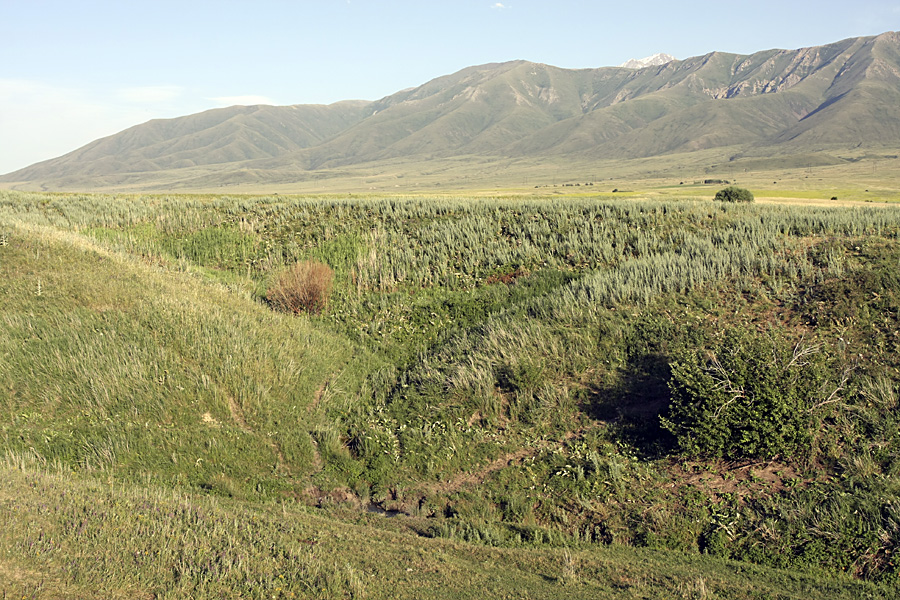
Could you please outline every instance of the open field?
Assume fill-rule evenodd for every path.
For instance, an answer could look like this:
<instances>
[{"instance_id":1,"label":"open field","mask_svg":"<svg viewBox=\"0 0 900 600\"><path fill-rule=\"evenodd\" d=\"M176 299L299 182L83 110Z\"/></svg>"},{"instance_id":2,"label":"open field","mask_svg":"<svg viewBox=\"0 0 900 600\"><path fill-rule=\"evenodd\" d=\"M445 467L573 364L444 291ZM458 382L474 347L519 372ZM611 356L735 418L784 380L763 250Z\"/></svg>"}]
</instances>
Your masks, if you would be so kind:
<instances>
[{"instance_id":1,"label":"open field","mask_svg":"<svg viewBox=\"0 0 900 600\"><path fill-rule=\"evenodd\" d=\"M493 597L890 598L900 575L900 438L896 437L900 358L900 211L891 158L863 161L726 178L753 190L760 202L731 206L710 200L718 186L668 178L612 181L617 193L594 186L514 187L500 193L375 195L67 194L0 192L0 452L0 591L10 597L461 597L479 593ZM334 278L324 311L296 315L274 311L269 292L287 267L304 260L327 265Z\"/></svg>"},{"instance_id":2,"label":"open field","mask_svg":"<svg viewBox=\"0 0 900 600\"><path fill-rule=\"evenodd\" d=\"M259 171L253 182L245 181L248 169L235 174L233 164L196 166L195 183L183 188L184 173L176 169L167 174L156 174L150 183L142 182L141 172L125 183L112 185L97 177L97 192L110 193L142 191L147 193L172 192L224 194L383 194L424 195L460 194L468 196L524 195L529 196L611 194L614 189L645 197L649 195L712 197L722 185L701 183L707 179L729 180L750 189L760 198L803 198L828 201L836 195L840 201L867 202L900 202L900 151L891 148L849 150L841 147L807 154L768 158L743 157L739 148L725 148L636 159L595 161L581 157L569 159L497 158L473 156L415 161L389 160L338 169ZM35 191L55 191L46 188L2 182L0 189L29 189Z\"/></svg>"}]
</instances>

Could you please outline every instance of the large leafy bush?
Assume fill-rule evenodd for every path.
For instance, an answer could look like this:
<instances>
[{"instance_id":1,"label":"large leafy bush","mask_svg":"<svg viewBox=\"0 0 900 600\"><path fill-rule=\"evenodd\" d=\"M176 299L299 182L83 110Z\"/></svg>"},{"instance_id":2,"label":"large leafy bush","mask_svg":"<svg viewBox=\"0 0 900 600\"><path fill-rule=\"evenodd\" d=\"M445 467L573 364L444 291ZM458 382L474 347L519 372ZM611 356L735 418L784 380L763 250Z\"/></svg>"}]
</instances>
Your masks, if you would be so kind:
<instances>
[{"instance_id":1,"label":"large leafy bush","mask_svg":"<svg viewBox=\"0 0 900 600\"><path fill-rule=\"evenodd\" d=\"M775 332L759 333L735 329L726 332L705 351L695 350L686 352L671 364L672 374L669 386L672 394L668 415L661 419L662 426L673 434L681 451L690 456L740 458L785 456L809 451L820 409L836 399L836 385L829 386L826 359L819 345L790 342Z\"/></svg>"}]
</instances>

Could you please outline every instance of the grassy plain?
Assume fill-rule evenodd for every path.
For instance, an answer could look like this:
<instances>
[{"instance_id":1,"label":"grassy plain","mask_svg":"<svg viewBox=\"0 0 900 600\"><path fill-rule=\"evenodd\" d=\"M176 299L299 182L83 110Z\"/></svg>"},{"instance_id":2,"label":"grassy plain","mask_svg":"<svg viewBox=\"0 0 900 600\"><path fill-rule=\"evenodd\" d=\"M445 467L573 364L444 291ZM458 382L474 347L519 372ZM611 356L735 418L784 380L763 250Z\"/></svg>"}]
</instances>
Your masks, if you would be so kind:
<instances>
[{"instance_id":1,"label":"grassy plain","mask_svg":"<svg viewBox=\"0 0 900 600\"><path fill-rule=\"evenodd\" d=\"M764 203L732 207L709 201L717 186L667 178L611 181L617 192L561 181L553 188L511 188L504 194L374 196L107 195L0 192L0 442L7 458L0 468L0 591L11 597L457 597L480 593L493 597L888 598L898 581L900 443L897 432L900 226L896 189L881 162L869 181L851 169L805 187L799 183L840 165L760 173L748 185ZM809 442L793 454L723 455L690 452L663 424L671 398L673 365L720 350L723 330L776 340L823 358L821 385L802 399ZM272 311L262 296L282 268L301 260L324 261L336 273L331 301L324 314L296 317ZM785 181L796 203L775 202Z\"/></svg>"},{"instance_id":2,"label":"grassy plain","mask_svg":"<svg viewBox=\"0 0 900 600\"><path fill-rule=\"evenodd\" d=\"M99 193L153 193L270 194L455 195L487 197L500 195L533 196L584 194L612 194L613 189L643 197L659 195L712 198L721 185L701 183L709 179L729 180L750 189L760 198L792 197L828 201L836 195L840 201L900 202L900 151L895 148L823 148L803 154L755 156L741 147L727 147L686 153L666 154L643 159L595 160L586 157L500 158L480 156L386 160L332 169L306 170L281 167L277 170L216 164L151 173L137 173L125 183L105 182L102 177L95 177L97 189L78 187L77 191L95 191ZM0 188L40 191L72 191L68 188L47 188L37 184L2 182Z\"/></svg>"}]
</instances>

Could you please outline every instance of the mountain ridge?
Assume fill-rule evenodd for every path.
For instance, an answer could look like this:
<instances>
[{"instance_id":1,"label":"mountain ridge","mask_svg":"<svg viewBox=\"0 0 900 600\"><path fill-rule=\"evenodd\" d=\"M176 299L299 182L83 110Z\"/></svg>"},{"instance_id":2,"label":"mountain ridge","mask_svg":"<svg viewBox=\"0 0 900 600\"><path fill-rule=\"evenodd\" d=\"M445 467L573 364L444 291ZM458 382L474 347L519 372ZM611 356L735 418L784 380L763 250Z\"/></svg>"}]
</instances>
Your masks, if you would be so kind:
<instances>
[{"instance_id":1,"label":"mountain ridge","mask_svg":"<svg viewBox=\"0 0 900 600\"><path fill-rule=\"evenodd\" d=\"M242 169L253 170L252 180L281 177L284 171L316 171L389 161L426 160L470 156L542 159L567 156L587 159L642 158L738 145L743 153L804 153L830 146L884 145L900 147L900 33L888 32L881 35L847 39L825 45L794 50L769 49L747 55L719 52L637 68L613 67L573 70L520 60L472 66L374 101L345 101L327 105L228 107L167 120L154 120L95 141L72 152L0 177L0 181L62 189L128 181L152 185L154 181L190 181L200 167L216 166L234 180Z\"/></svg>"}]
</instances>

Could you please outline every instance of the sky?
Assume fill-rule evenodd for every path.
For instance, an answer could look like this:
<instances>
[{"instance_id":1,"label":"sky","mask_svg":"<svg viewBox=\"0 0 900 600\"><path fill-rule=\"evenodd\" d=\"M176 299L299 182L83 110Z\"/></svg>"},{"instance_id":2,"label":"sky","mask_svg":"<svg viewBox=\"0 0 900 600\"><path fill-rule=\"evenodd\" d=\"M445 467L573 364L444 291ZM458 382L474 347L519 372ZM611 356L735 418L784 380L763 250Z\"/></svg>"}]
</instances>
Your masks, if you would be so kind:
<instances>
[{"instance_id":1,"label":"sky","mask_svg":"<svg viewBox=\"0 0 900 600\"><path fill-rule=\"evenodd\" d=\"M170 118L235 104L325 104L348 99L374 100L473 65L521 59L567 68L612 66L663 51L681 59L717 51L745 54L773 48L794 49L900 29L900 0L873 0L800 2L760 0L754 2L625 0L604 3L573 0L396 0L175 0L0 0L0 175L71 151L89 142L155 118Z\"/></svg>"}]
</instances>

